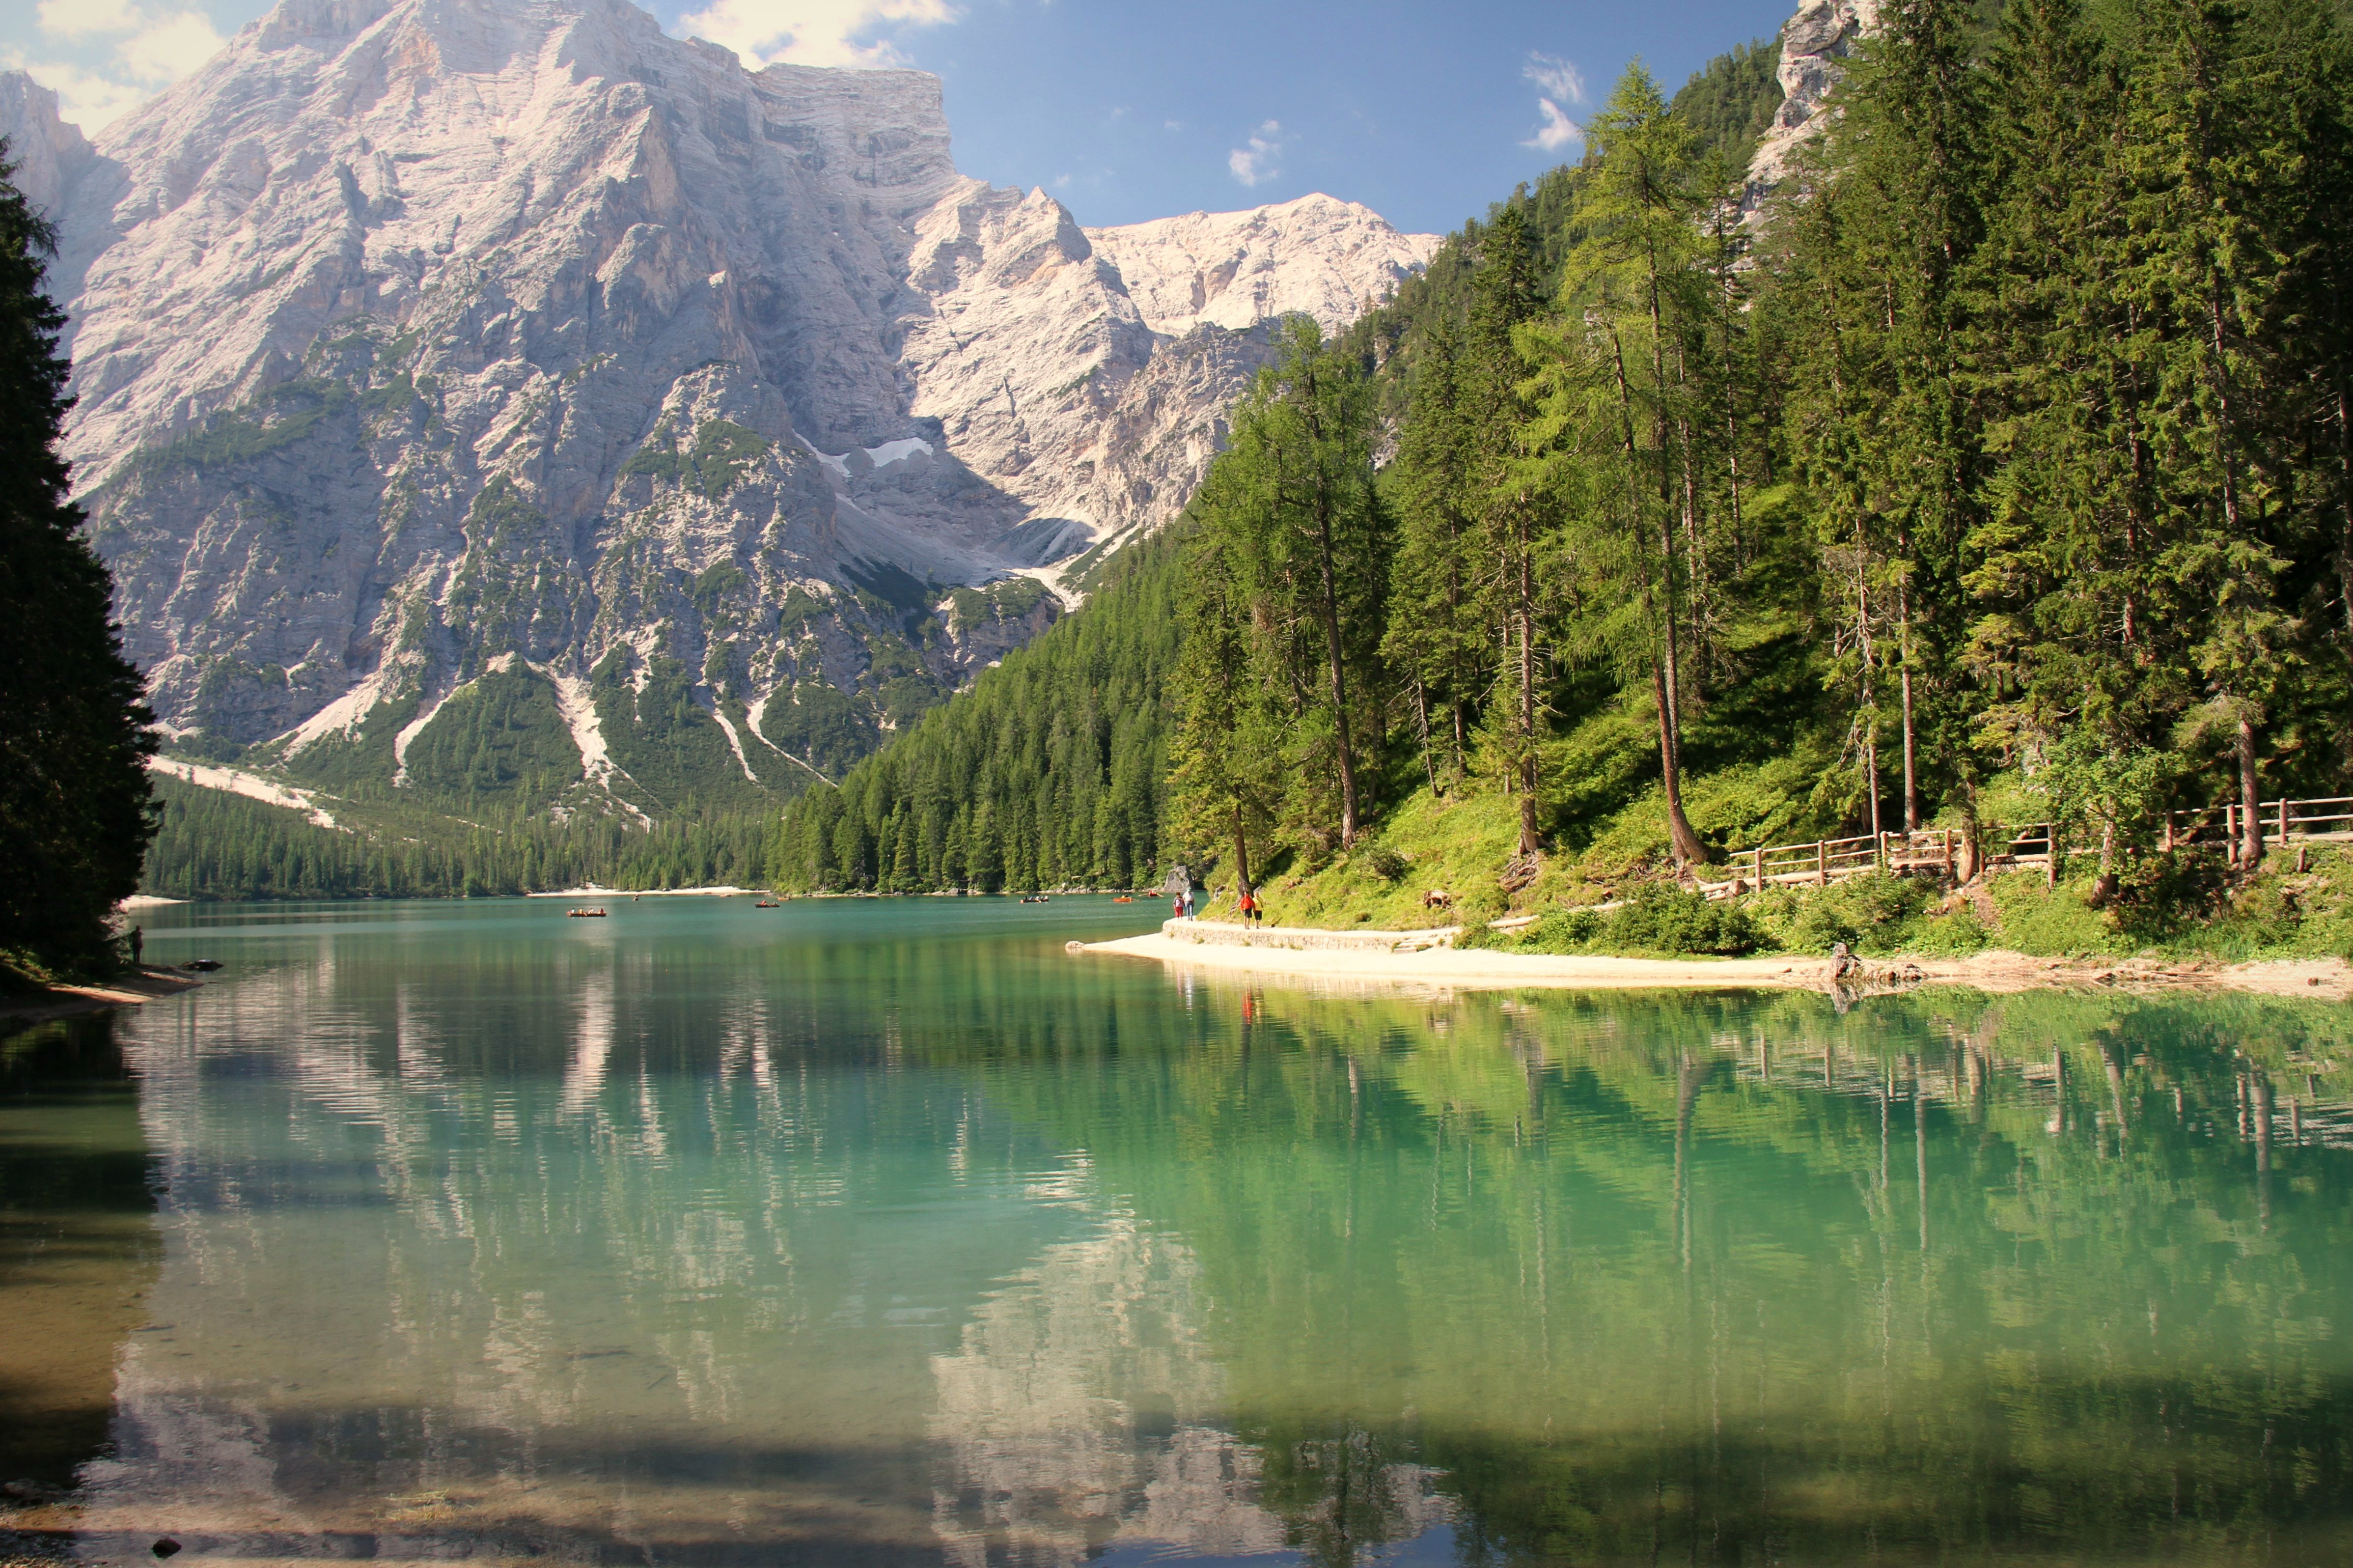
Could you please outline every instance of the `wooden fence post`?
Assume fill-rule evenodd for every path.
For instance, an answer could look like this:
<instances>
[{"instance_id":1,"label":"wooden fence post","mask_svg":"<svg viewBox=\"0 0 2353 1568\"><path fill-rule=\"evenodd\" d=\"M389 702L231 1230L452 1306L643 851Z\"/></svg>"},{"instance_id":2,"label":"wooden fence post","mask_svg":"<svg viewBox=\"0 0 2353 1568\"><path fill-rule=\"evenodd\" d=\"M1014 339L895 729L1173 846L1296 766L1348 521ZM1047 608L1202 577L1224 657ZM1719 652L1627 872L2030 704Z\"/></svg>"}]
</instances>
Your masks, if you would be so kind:
<instances>
[{"instance_id":1,"label":"wooden fence post","mask_svg":"<svg viewBox=\"0 0 2353 1568\"><path fill-rule=\"evenodd\" d=\"M2054 824L2045 823L2046 853L2046 887L2055 888L2058 869L2058 855Z\"/></svg>"},{"instance_id":2,"label":"wooden fence post","mask_svg":"<svg viewBox=\"0 0 2353 1568\"><path fill-rule=\"evenodd\" d=\"M1766 886L1765 874L1765 847L1760 846L1755 850L1755 883L1760 890Z\"/></svg>"},{"instance_id":3,"label":"wooden fence post","mask_svg":"<svg viewBox=\"0 0 2353 1568\"><path fill-rule=\"evenodd\" d=\"M1953 830L1947 828L1944 832L1943 853L1944 872L1948 880L1955 877L1955 867Z\"/></svg>"},{"instance_id":4,"label":"wooden fence post","mask_svg":"<svg viewBox=\"0 0 2353 1568\"><path fill-rule=\"evenodd\" d=\"M1818 840L1815 847L1817 853L1817 877L1818 886L1827 887L1827 868L1826 842Z\"/></svg>"},{"instance_id":5,"label":"wooden fence post","mask_svg":"<svg viewBox=\"0 0 2353 1568\"><path fill-rule=\"evenodd\" d=\"M2279 844L2284 850L2287 846L2289 841L2289 826L2291 818L2291 803L2284 797L2278 804L2278 824Z\"/></svg>"}]
</instances>

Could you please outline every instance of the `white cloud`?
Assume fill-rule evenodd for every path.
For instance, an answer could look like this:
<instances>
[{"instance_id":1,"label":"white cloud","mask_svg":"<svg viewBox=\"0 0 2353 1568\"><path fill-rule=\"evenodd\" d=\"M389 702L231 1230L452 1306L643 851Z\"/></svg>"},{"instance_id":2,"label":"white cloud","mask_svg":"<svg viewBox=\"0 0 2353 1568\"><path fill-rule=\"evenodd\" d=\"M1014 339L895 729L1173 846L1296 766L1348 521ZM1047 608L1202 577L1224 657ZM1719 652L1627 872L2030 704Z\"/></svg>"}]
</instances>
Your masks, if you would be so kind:
<instances>
[{"instance_id":1,"label":"white cloud","mask_svg":"<svg viewBox=\"0 0 2353 1568\"><path fill-rule=\"evenodd\" d=\"M1538 107L1545 122L1533 138L1524 141L1521 145L1556 153L1572 143L1582 142L1584 134L1580 126L1569 119L1549 97L1538 100Z\"/></svg>"},{"instance_id":2,"label":"white cloud","mask_svg":"<svg viewBox=\"0 0 2353 1568\"><path fill-rule=\"evenodd\" d=\"M1561 108L1562 103L1581 104L1587 100L1584 77L1572 60L1532 50L1523 69L1523 76L1544 89L1537 105L1544 124L1521 145L1554 153L1584 140L1583 129Z\"/></svg>"},{"instance_id":3,"label":"white cloud","mask_svg":"<svg viewBox=\"0 0 2353 1568\"><path fill-rule=\"evenodd\" d=\"M1582 105L1586 100L1585 81L1577 67L1567 58L1532 51L1523 73L1526 79L1536 83L1553 100Z\"/></svg>"},{"instance_id":4,"label":"white cloud","mask_svg":"<svg viewBox=\"0 0 2353 1568\"><path fill-rule=\"evenodd\" d=\"M82 38L130 31L140 26L139 6L132 0L40 0L36 15L37 27L47 37Z\"/></svg>"},{"instance_id":5,"label":"white cloud","mask_svg":"<svg viewBox=\"0 0 2353 1568\"><path fill-rule=\"evenodd\" d=\"M1237 181L1246 187L1253 187L1279 176L1278 162L1283 148L1281 127L1278 121L1269 119L1249 138L1247 147L1230 150L1228 160L1229 171Z\"/></svg>"},{"instance_id":6,"label":"white cloud","mask_svg":"<svg viewBox=\"0 0 2353 1568\"><path fill-rule=\"evenodd\" d=\"M103 126L190 72L219 50L225 40L201 11L172 8L145 0L41 0L35 17L44 37L80 46L87 63L32 60L11 49L6 60L58 93L62 115L88 130Z\"/></svg>"},{"instance_id":7,"label":"white cloud","mask_svg":"<svg viewBox=\"0 0 2353 1568\"><path fill-rule=\"evenodd\" d=\"M754 67L779 61L815 66L883 67L906 64L906 58L889 37L875 37L876 29L940 26L958 21L961 13L950 0L713 0L705 9L682 16L679 30L728 47Z\"/></svg>"}]
</instances>

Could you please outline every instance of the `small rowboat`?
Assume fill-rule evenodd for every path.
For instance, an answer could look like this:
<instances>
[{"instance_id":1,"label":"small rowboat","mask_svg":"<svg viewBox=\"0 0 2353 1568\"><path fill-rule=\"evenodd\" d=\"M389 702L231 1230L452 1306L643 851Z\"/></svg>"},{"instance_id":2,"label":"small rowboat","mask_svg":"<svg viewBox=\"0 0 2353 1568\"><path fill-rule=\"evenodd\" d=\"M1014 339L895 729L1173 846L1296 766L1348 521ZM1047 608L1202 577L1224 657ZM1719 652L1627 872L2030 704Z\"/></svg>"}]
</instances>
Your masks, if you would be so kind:
<instances>
[{"instance_id":1,"label":"small rowboat","mask_svg":"<svg viewBox=\"0 0 2353 1568\"><path fill-rule=\"evenodd\" d=\"M779 901L764 900L755 901L754 908L761 909L772 909L780 907Z\"/></svg>"},{"instance_id":2,"label":"small rowboat","mask_svg":"<svg viewBox=\"0 0 2353 1568\"><path fill-rule=\"evenodd\" d=\"M1131 903L1134 901L1131 895L1120 895L1113 898L1113 902L1117 903Z\"/></svg>"},{"instance_id":3,"label":"small rowboat","mask_svg":"<svg viewBox=\"0 0 2353 1568\"><path fill-rule=\"evenodd\" d=\"M568 918L606 918L608 911L602 908L575 908L566 910Z\"/></svg>"}]
</instances>

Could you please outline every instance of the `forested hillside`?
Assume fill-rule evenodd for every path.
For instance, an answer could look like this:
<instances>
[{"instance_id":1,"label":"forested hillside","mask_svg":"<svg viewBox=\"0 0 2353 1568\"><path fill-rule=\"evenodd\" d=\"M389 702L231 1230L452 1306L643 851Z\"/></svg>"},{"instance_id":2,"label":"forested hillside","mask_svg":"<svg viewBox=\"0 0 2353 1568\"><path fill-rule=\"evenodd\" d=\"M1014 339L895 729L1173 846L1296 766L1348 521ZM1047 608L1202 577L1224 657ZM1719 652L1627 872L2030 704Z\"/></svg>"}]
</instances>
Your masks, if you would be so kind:
<instances>
[{"instance_id":1,"label":"forested hillside","mask_svg":"<svg viewBox=\"0 0 2353 1568\"><path fill-rule=\"evenodd\" d=\"M1302 327L1241 411L1173 566L1186 644L1151 731L1174 770L1160 858L1209 852L1266 876L1383 858L1386 825L1410 805L1507 798L1515 882L1567 858L1677 870L1757 839L1987 820L2056 819L2099 842L2105 873L2147 838L2153 810L2342 792L2353 743L2353 358L2341 221L2349 183L2348 33L2324 0L2097 7L2016 0L1992 27L1959 0L1891 5L1840 92L1844 112L1761 230L1740 222L1725 174L1757 120L1726 100L1740 58L1702 75L1672 107L1638 67L1591 126L1588 154L1464 230L1397 300L1333 343ZM823 811L877 843L890 822L953 823L977 802L938 757L946 725L915 733L787 819L805 843ZM1046 866L903 856L779 858L787 880L837 886L1027 885L1059 880ZM1112 642L1129 602L1106 599L1054 633ZM1146 760L1113 748L1090 762L1109 777ZM1070 879L1106 875L1101 856L1060 863Z\"/></svg>"},{"instance_id":2,"label":"forested hillside","mask_svg":"<svg viewBox=\"0 0 2353 1568\"><path fill-rule=\"evenodd\" d=\"M839 788L813 788L785 816L772 864L783 886L904 891L970 887L1127 886L1149 877L1167 848L1165 801L1169 710L1166 698L1180 644L1181 572L1188 531L1182 525L1125 552L1091 605L981 676L968 693L928 712L908 734L853 770Z\"/></svg>"},{"instance_id":3,"label":"forested hillside","mask_svg":"<svg viewBox=\"0 0 2353 1568\"><path fill-rule=\"evenodd\" d=\"M775 823L769 814L718 814L640 826L605 816L563 820L534 811L508 811L477 824L373 814L323 827L293 810L161 777L154 782L161 819L141 887L158 897L225 900L458 897L524 893L592 885L626 889L766 885Z\"/></svg>"}]
</instances>

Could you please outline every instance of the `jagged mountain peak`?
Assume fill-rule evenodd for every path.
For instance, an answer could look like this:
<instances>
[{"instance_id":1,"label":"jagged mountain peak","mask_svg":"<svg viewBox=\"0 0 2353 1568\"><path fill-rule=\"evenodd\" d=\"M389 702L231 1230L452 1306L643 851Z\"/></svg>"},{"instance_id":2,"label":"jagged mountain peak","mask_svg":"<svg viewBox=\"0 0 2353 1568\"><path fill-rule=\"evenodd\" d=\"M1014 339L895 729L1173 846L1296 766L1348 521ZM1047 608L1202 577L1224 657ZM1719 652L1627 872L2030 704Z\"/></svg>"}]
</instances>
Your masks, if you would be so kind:
<instances>
[{"instance_id":1,"label":"jagged mountain peak","mask_svg":"<svg viewBox=\"0 0 2353 1568\"><path fill-rule=\"evenodd\" d=\"M1061 612L1071 571L1176 512L1223 439L1223 412L1271 351L1266 319L1299 308L1339 325L1428 253L1363 208L1320 196L1255 211L1090 231L1049 192L995 188L955 171L937 79L921 71L744 66L719 46L673 38L627 0L285 0L186 79L85 143L31 84L0 90L0 126L37 155L62 243L50 284L68 309L78 404L66 439L97 545L114 571L126 641L179 743L322 786L427 789L455 725L535 736L511 769L566 810L602 799L638 811L787 791L841 766ZM1190 313L1165 306L1177 266L1224 277Z\"/></svg>"},{"instance_id":2,"label":"jagged mountain peak","mask_svg":"<svg viewBox=\"0 0 2353 1568\"><path fill-rule=\"evenodd\" d=\"M1236 330L1270 317L1298 310L1314 316L1330 330L1353 320L1427 262L1440 242L1440 236L1401 234L1366 207L1316 192L1284 203L1235 212L1200 213L1088 231L1096 245L1113 258L1146 320L1157 331L1179 336L1204 322Z\"/></svg>"},{"instance_id":3,"label":"jagged mountain peak","mask_svg":"<svg viewBox=\"0 0 2353 1568\"><path fill-rule=\"evenodd\" d=\"M57 94L20 70L0 71L0 134L7 137L6 162L14 165L13 181L36 209L47 215L57 212L63 191L79 176L91 156L90 145L79 128L60 118Z\"/></svg>"}]
</instances>

